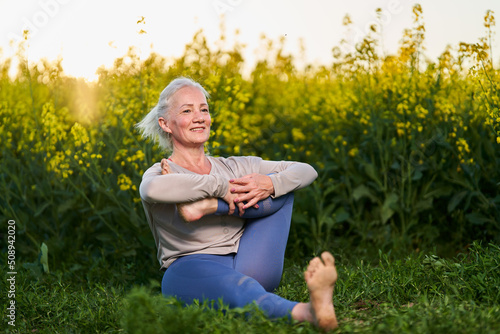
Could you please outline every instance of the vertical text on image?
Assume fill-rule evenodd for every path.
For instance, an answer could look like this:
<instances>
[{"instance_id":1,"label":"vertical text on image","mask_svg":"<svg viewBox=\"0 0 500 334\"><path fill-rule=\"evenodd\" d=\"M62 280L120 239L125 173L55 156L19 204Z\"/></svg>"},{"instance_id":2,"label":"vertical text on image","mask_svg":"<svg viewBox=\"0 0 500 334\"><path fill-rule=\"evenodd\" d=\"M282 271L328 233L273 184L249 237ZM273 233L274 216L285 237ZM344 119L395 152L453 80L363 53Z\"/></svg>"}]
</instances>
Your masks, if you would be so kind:
<instances>
[{"instance_id":1,"label":"vertical text on image","mask_svg":"<svg viewBox=\"0 0 500 334\"><path fill-rule=\"evenodd\" d=\"M15 248L16 234L16 226L14 220L9 220L7 227L7 239L8 248L7 255L8 253L7 260L8 271L7 274L7 296L9 300L8 306L6 311L8 320L8 324L11 326L15 326L16 314L16 273L16 252Z\"/></svg>"}]
</instances>

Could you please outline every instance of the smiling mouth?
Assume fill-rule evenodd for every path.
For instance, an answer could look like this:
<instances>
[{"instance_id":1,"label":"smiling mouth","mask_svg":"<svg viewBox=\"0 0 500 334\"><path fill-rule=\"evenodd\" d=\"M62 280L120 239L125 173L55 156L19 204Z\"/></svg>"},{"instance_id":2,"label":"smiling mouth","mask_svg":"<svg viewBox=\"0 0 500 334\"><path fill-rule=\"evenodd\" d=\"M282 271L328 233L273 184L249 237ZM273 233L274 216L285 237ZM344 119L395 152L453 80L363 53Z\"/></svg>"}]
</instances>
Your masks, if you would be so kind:
<instances>
[{"instance_id":1,"label":"smiling mouth","mask_svg":"<svg viewBox=\"0 0 500 334\"><path fill-rule=\"evenodd\" d=\"M198 128L193 128L189 130L195 132L201 131L203 131L206 129L203 127L196 127Z\"/></svg>"}]
</instances>

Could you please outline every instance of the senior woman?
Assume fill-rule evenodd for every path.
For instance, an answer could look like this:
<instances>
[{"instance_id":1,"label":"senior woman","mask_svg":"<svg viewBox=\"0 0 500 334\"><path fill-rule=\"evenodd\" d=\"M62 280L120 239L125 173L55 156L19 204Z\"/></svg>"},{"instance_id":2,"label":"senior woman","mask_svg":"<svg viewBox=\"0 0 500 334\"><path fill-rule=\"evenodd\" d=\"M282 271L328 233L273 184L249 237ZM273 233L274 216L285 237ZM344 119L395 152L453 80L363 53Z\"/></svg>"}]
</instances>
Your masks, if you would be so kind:
<instances>
[{"instance_id":1,"label":"senior woman","mask_svg":"<svg viewBox=\"0 0 500 334\"><path fill-rule=\"evenodd\" d=\"M270 318L290 317L298 321L309 321L324 329L331 329L338 326L332 299L334 286L337 276L333 255L325 252L311 261L304 275L310 294L310 301L306 303L289 301L271 292L278 287L282 275L284 256L290 226L293 202L293 191L309 185L317 176L316 171L306 163L266 161L257 157L212 157L205 154L204 144L209 140L211 120L207 99L210 95L199 83L187 78L180 77L172 81L160 94L159 102L137 126L145 137L153 138L165 149L172 152L169 158L156 163L145 172L140 187L140 193L147 219L155 240L161 269L165 271L162 282L162 293L166 296L173 296L189 304L195 299L222 300L231 307L240 307L254 303Z\"/></svg>"}]
</instances>

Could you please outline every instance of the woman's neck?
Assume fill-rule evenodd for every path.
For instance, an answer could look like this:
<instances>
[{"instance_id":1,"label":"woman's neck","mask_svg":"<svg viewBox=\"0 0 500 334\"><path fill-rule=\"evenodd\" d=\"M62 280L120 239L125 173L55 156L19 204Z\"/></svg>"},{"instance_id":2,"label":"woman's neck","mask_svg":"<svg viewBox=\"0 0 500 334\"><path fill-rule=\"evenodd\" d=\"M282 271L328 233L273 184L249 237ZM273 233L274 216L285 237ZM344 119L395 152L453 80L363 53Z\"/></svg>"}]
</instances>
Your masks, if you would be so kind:
<instances>
[{"instance_id":1,"label":"woman's neck","mask_svg":"<svg viewBox=\"0 0 500 334\"><path fill-rule=\"evenodd\" d=\"M209 174L211 169L211 165L209 161L204 152L204 148L202 147L199 149L180 149L174 147L173 152L169 158L173 162L178 165L193 172L201 174Z\"/></svg>"}]
</instances>

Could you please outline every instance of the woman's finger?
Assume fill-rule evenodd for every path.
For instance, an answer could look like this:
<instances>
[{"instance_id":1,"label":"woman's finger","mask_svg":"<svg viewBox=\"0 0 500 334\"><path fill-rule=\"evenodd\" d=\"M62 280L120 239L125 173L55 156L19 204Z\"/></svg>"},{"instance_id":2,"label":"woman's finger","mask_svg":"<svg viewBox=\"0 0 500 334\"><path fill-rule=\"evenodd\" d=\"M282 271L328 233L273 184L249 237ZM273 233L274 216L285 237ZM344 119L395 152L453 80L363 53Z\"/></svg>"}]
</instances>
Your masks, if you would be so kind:
<instances>
[{"instance_id":1,"label":"woman's finger","mask_svg":"<svg viewBox=\"0 0 500 334\"><path fill-rule=\"evenodd\" d=\"M253 198L253 199L247 202L243 207L245 209L252 207L252 206L256 208L257 210L258 206L257 204L258 200L257 198Z\"/></svg>"},{"instance_id":2,"label":"woman's finger","mask_svg":"<svg viewBox=\"0 0 500 334\"><path fill-rule=\"evenodd\" d=\"M255 189L247 186L232 186L230 191L232 192L230 193L247 193Z\"/></svg>"},{"instance_id":3,"label":"woman's finger","mask_svg":"<svg viewBox=\"0 0 500 334\"><path fill-rule=\"evenodd\" d=\"M251 182L255 182L253 174L251 174L239 178L233 179L232 179L228 182L235 184L245 185L250 183Z\"/></svg>"},{"instance_id":4,"label":"woman's finger","mask_svg":"<svg viewBox=\"0 0 500 334\"><path fill-rule=\"evenodd\" d=\"M229 202L228 205L229 206L229 210L228 215L232 215L234 213L235 209L235 204L233 202Z\"/></svg>"},{"instance_id":5,"label":"woman's finger","mask_svg":"<svg viewBox=\"0 0 500 334\"><path fill-rule=\"evenodd\" d=\"M268 197L268 195L264 194L249 193L245 193L240 195L235 199L236 204L237 203L248 203L246 204L245 205L245 209L254 205L260 200L262 200Z\"/></svg>"},{"instance_id":6,"label":"woman's finger","mask_svg":"<svg viewBox=\"0 0 500 334\"><path fill-rule=\"evenodd\" d=\"M243 202L239 202L235 204L238 206L238 211L240 216L242 216L244 214L245 210L244 204Z\"/></svg>"}]
</instances>

